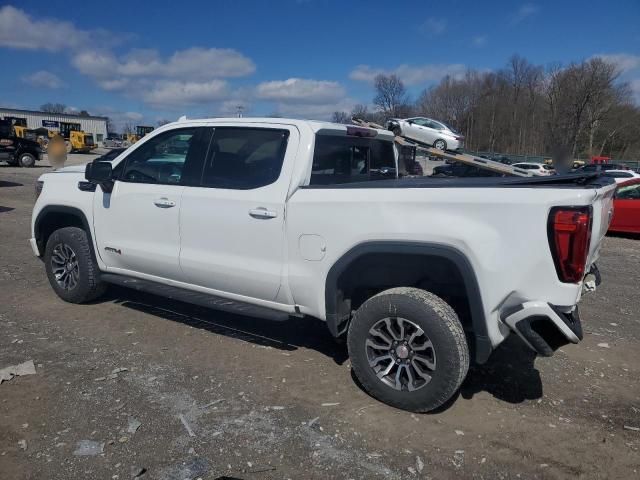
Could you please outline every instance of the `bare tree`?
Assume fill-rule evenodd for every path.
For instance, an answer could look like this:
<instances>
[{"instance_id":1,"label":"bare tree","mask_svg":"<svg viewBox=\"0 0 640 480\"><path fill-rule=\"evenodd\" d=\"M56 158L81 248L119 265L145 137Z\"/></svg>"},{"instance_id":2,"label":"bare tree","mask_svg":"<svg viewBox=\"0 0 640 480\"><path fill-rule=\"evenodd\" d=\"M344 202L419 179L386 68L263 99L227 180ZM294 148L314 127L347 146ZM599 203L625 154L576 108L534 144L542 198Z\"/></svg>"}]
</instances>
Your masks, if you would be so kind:
<instances>
[{"instance_id":1,"label":"bare tree","mask_svg":"<svg viewBox=\"0 0 640 480\"><path fill-rule=\"evenodd\" d=\"M46 103L40 106L40 110L47 113L64 113L67 107L63 104L61 103Z\"/></svg>"},{"instance_id":2,"label":"bare tree","mask_svg":"<svg viewBox=\"0 0 640 480\"><path fill-rule=\"evenodd\" d=\"M169 123L171 123L171 121L163 118L161 119L159 119L156 123L157 127L159 127L165 125Z\"/></svg>"},{"instance_id":3,"label":"bare tree","mask_svg":"<svg viewBox=\"0 0 640 480\"><path fill-rule=\"evenodd\" d=\"M348 114L346 112L342 111L334 111L332 115L332 122L336 123L345 124L349 124L350 122L350 118Z\"/></svg>"},{"instance_id":4,"label":"bare tree","mask_svg":"<svg viewBox=\"0 0 640 480\"><path fill-rule=\"evenodd\" d=\"M83 109L83 110L80 111L78 115L82 117L88 117L90 116L89 112Z\"/></svg>"},{"instance_id":5,"label":"bare tree","mask_svg":"<svg viewBox=\"0 0 640 480\"><path fill-rule=\"evenodd\" d=\"M376 93L373 102L381 111L386 118L400 116L403 108L407 106L409 102L405 87L399 77L394 74L388 75L378 74L374 80L374 86Z\"/></svg>"},{"instance_id":6,"label":"bare tree","mask_svg":"<svg viewBox=\"0 0 640 480\"><path fill-rule=\"evenodd\" d=\"M113 122L110 117L106 117L106 126L107 132L108 134L115 133L116 131L115 126L113 123Z\"/></svg>"}]
</instances>

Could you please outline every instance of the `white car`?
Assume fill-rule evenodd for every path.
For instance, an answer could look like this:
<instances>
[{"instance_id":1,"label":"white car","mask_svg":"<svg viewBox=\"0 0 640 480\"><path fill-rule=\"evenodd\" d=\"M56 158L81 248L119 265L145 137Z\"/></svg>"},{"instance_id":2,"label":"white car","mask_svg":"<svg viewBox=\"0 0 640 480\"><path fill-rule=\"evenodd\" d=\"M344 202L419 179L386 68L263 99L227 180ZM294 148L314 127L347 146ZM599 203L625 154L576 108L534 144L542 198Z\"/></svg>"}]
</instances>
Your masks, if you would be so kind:
<instances>
[{"instance_id":1,"label":"white car","mask_svg":"<svg viewBox=\"0 0 640 480\"><path fill-rule=\"evenodd\" d=\"M536 175L544 176L551 175L555 172L552 167L544 164L531 162L522 162L516 163L510 166L524 169L530 171Z\"/></svg>"},{"instance_id":2,"label":"white car","mask_svg":"<svg viewBox=\"0 0 640 480\"><path fill-rule=\"evenodd\" d=\"M388 121L386 125L387 129L392 131L397 136L401 136L433 147L442 150L450 150L454 151L462 149L464 145L464 136L451 127L441 122L425 117L414 117L406 119L392 119Z\"/></svg>"},{"instance_id":3,"label":"white car","mask_svg":"<svg viewBox=\"0 0 640 480\"><path fill-rule=\"evenodd\" d=\"M276 118L232 118L177 121L154 130L114 159L64 168L40 176L32 219L30 245L40 259L53 290L66 302L81 303L97 299L111 283L213 308L275 320L286 320L291 316L321 319L334 337L346 337L353 372L367 391L385 403L412 411L432 411L454 395L467 374L471 354L481 364L510 333L515 333L535 352L549 357L561 345L583 339L577 305L585 284L592 290L600 279L594 264L609 223L616 183L601 176L450 178L397 178L397 153L392 132L330 123ZM310 365L308 384L320 381ZM76 313L90 315L86 308Z\"/></svg>"},{"instance_id":4,"label":"white car","mask_svg":"<svg viewBox=\"0 0 640 480\"><path fill-rule=\"evenodd\" d=\"M603 176L613 178L616 183L621 183L633 178L640 178L640 174L635 172L631 170L619 170L611 169L609 170L603 170L602 173Z\"/></svg>"}]
</instances>

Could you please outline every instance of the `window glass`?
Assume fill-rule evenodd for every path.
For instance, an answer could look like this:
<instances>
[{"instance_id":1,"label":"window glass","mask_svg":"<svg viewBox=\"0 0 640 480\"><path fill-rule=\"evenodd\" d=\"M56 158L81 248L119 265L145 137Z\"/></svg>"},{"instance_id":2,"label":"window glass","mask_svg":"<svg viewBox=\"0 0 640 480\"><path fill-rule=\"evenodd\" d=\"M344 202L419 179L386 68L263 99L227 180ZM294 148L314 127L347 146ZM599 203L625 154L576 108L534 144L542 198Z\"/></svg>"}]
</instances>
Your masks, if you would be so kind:
<instances>
[{"instance_id":1,"label":"window glass","mask_svg":"<svg viewBox=\"0 0 640 480\"><path fill-rule=\"evenodd\" d=\"M427 125L429 122L429 120L422 118L414 118L416 119L412 119L413 123L414 123L421 126L427 126Z\"/></svg>"},{"instance_id":2,"label":"window glass","mask_svg":"<svg viewBox=\"0 0 640 480\"><path fill-rule=\"evenodd\" d=\"M390 178L395 178L396 174L395 167L395 156L392 142L372 139L329 135L318 135L316 139L310 185L324 185L357 182Z\"/></svg>"},{"instance_id":3,"label":"window glass","mask_svg":"<svg viewBox=\"0 0 640 480\"><path fill-rule=\"evenodd\" d=\"M624 186L619 188L616 194L616 198L621 199L636 199L640 200L640 184L632 184L634 185Z\"/></svg>"},{"instance_id":4,"label":"window glass","mask_svg":"<svg viewBox=\"0 0 640 480\"><path fill-rule=\"evenodd\" d=\"M122 173L119 178L123 181L140 183L177 184L181 183L183 171L187 158L199 153L204 156L203 150L196 147L195 136L197 128L188 128L168 131L149 140L136 149L126 158Z\"/></svg>"},{"instance_id":5,"label":"window glass","mask_svg":"<svg viewBox=\"0 0 640 480\"><path fill-rule=\"evenodd\" d=\"M258 188L274 183L279 177L283 162L289 134L288 130L259 128L237 127L216 127L210 153L203 174L202 185L208 187L246 190Z\"/></svg>"}]
</instances>

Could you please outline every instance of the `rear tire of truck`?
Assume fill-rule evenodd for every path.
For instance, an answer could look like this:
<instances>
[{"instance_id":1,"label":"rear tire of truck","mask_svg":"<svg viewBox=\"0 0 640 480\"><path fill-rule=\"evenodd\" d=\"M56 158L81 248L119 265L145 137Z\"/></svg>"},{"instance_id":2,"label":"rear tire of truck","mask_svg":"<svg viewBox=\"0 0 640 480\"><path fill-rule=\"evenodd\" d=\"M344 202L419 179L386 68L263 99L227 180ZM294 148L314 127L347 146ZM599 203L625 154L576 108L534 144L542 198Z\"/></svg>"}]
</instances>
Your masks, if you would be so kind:
<instances>
[{"instance_id":1,"label":"rear tire of truck","mask_svg":"<svg viewBox=\"0 0 640 480\"><path fill-rule=\"evenodd\" d=\"M369 299L357 310L350 324L348 332L348 348L353 370L357 378L368 393L379 400L400 409L416 412L427 412L439 408L456 393L466 376L469 366L469 350L462 326L454 310L439 297L427 291L415 288L401 287L384 291Z\"/></svg>"},{"instance_id":2,"label":"rear tire of truck","mask_svg":"<svg viewBox=\"0 0 640 480\"><path fill-rule=\"evenodd\" d=\"M83 229L76 227L65 227L53 232L47 242L44 259L47 276L52 287L60 298L71 303L84 303L95 299L102 295L106 288L106 284L100 280L98 266L92 252L89 238Z\"/></svg>"},{"instance_id":3,"label":"rear tire of truck","mask_svg":"<svg viewBox=\"0 0 640 480\"><path fill-rule=\"evenodd\" d=\"M36 161L35 157L31 154L27 153L22 153L18 159L18 163L20 167L29 168L34 167Z\"/></svg>"}]
</instances>

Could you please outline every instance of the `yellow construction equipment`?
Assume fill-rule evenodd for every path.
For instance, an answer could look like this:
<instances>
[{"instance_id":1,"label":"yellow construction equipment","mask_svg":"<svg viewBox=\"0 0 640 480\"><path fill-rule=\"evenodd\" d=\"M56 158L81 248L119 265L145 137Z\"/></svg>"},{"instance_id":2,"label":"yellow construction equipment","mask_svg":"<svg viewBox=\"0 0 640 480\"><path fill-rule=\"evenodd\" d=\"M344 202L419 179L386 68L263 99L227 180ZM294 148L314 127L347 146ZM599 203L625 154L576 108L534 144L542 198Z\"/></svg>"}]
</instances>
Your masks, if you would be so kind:
<instances>
[{"instance_id":1,"label":"yellow construction equipment","mask_svg":"<svg viewBox=\"0 0 640 480\"><path fill-rule=\"evenodd\" d=\"M125 133L125 138L127 143L132 144L136 142L155 129L151 126L136 126L136 133Z\"/></svg>"}]
</instances>

